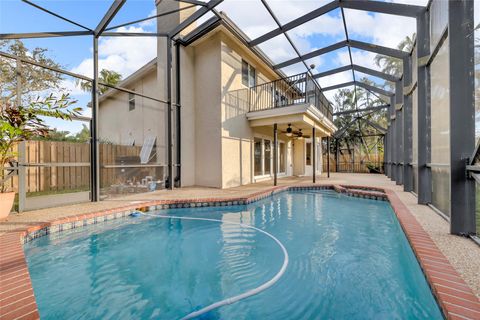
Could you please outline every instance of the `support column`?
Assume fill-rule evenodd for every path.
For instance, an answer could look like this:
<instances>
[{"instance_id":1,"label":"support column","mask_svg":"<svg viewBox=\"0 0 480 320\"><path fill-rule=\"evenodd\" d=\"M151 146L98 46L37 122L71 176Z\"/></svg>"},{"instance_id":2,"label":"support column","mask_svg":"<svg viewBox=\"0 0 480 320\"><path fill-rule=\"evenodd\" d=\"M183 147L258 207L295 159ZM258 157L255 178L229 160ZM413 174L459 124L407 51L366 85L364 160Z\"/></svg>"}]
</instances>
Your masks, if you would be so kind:
<instances>
[{"instance_id":1,"label":"support column","mask_svg":"<svg viewBox=\"0 0 480 320\"><path fill-rule=\"evenodd\" d=\"M355 137L353 138L352 159L352 171L350 172L355 173L355 146L356 140L355 142Z\"/></svg>"},{"instance_id":2,"label":"support column","mask_svg":"<svg viewBox=\"0 0 480 320\"><path fill-rule=\"evenodd\" d=\"M451 168L450 181L450 233L466 235L475 233L475 182L466 175L466 164L475 147L475 112L474 89L474 41L473 37L474 29L474 2L469 0L449 1L448 18L448 37L450 52L449 56L450 76L450 164Z\"/></svg>"},{"instance_id":3,"label":"support column","mask_svg":"<svg viewBox=\"0 0 480 320\"><path fill-rule=\"evenodd\" d=\"M431 154L430 123L430 80L429 69L427 63L430 52L430 38L429 15L428 9L425 13L421 14L417 17L417 71L418 75L417 82L417 89L418 99L417 104L418 108L417 125L418 139L417 143L418 147L417 157L418 173L418 204L424 204L431 203L431 194L432 190L431 177L431 172L427 165L430 161Z\"/></svg>"},{"instance_id":4,"label":"support column","mask_svg":"<svg viewBox=\"0 0 480 320\"><path fill-rule=\"evenodd\" d=\"M24 212L26 205L27 178L26 165L25 167L26 161L26 141L21 141L18 145L18 167L17 165L18 171L17 170L18 178L18 212Z\"/></svg>"},{"instance_id":5,"label":"support column","mask_svg":"<svg viewBox=\"0 0 480 320\"><path fill-rule=\"evenodd\" d=\"M176 97L175 99L176 121L175 125L176 129L176 168L175 187L181 188L181 141L182 143L181 136L181 93L180 88L181 84L180 63L180 44L175 42L175 83L175 87Z\"/></svg>"},{"instance_id":6,"label":"support column","mask_svg":"<svg viewBox=\"0 0 480 320\"><path fill-rule=\"evenodd\" d=\"M387 145L385 149L387 150L388 160L388 177L391 178L392 176L392 159L391 142L392 130L391 121L389 118L390 123L388 131L388 136ZM390 118L390 114L386 115Z\"/></svg>"},{"instance_id":7,"label":"support column","mask_svg":"<svg viewBox=\"0 0 480 320\"><path fill-rule=\"evenodd\" d=\"M388 144L387 140L388 142L389 123L387 126L387 130L384 137L383 144L383 148L384 152L383 153L384 171L384 175L388 177L389 173L388 172Z\"/></svg>"},{"instance_id":8,"label":"support column","mask_svg":"<svg viewBox=\"0 0 480 320\"><path fill-rule=\"evenodd\" d=\"M330 139L328 135L327 138L327 178L330 178Z\"/></svg>"},{"instance_id":9,"label":"support column","mask_svg":"<svg viewBox=\"0 0 480 320\"><path fill-rule=\"evenodd\" d=\"M396 97L395 112L396 116L395 120L396 126L395 125L396 131L395 140L396 158L397 165L396 168L396 184L399 185L403 184L403 114L404 110L403 105L403 81L401 80L396 82L395 97Z\"/></svg>"},{"instance_id":10,"label":"support column","mask_svg":"<svg viewBox=\"0 0 480 320\"><path fill-rule=\"evenodd\" d=\"M412 160L412 97L410 92L412 81L412 69L411 56L403 59L403 177L404 191L408 192L413 191L413 169L411 164Z\"/></svg>"},{"instance_id":11,"label":"support column","mask_svg":"<svg viewBox=\"0 0 480 320\"><path fill-rule=\"evenodd\" d=\"M93 72L92 95L92 113L90 125L90 158L91 200L92 202L96 202L100 200L99 160L99 154L98 149L99 149L98 126L99 107L98 98L99 98L98 91L98 39L95 35L93 38Z\"/></svg>"},{"instance_id":12,"label":"support column","mask_svg":"<svg viewBox=\"0 0 480 320\"><path fill-rule=\"evenodd\" d=\"M23 212L25 208L26 202L26 165L25 167L26 159L26 143L27 142L23 141L18 144L18 162L17 166L18 184L18 211ZM20 107L22 104L22 70L23 68L21 60L17 58L16 61L16 81L17 79L16 88L16 108Z\"/></svg>"},{"instance_id":13,"label":"support column","mask_svg":"<svg viewBox=\"0 0 480 320\"><path fill-rule=\"evenodd\" d=\"M313 150L312 151L312 180L314 184L316 181L316 131L314 126L312 129L312 142L311 146Z\"/></svg>"},{"instance_id":14,"label":"support column","mask_svg":"<svg viewBox=\"0 0 480 320\"><path fill-rule=\"evenodd\" d=\"M384 152L383 153L384 171L384 176L385 174L388 178L389 173L388 172L388 138L389 126L387 126L387 132L386 132L384 137L383 138L383 148Z\"/></svg>"},{"instance_id":15,"label":"support column","mask_svg":"<svg viewBox=\"0 0 480 320\"><path fill-rule=\"evenodd\" d=\"M335 139L336 146L335 161L336 159L335 163L336 169L335 167L337 174L339 171L339 144L338 139Z\"/></svg>"},{"instance_id":16,"label":"support column","mask_svg":"<svg viewBox=\"0 0 480 320\"><path fill-rule=\"evenodd\" d=\"M397 161L396 157L397 153L396 138L396 121L395 102L395 100L396 102L395 95L390 98L390 115L391 127L389 148L390 148L391 169L390 178L392 181L396 181L397 171Z\"/></svg>"},{"instance_id":17,"label":"support column","mask_svg":"<svg viewBox=\"0 0 480 320\"><path fill-rule=\"evenodd\" d=\"M274 147L273 153L274 161L273 160L274 166L273 165L274 174L274 186L277 186L277 182L278 162L278 136L277 123L275 123L273 127Z\"/></svg>"}]
</instances>

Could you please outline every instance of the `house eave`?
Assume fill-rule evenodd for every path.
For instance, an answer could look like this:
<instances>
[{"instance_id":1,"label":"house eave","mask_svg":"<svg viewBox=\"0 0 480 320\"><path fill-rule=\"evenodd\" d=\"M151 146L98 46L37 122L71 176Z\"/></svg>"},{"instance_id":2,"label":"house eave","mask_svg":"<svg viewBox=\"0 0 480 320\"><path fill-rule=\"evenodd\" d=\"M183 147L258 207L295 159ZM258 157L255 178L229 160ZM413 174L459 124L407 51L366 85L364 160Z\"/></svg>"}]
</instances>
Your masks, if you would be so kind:
<instances>
[{"instance_id":1,"label":"house eave","mask_svg":"<svg viewBox=\"0 0 480 320\"><path fill-rule=\"evenodd\" d=\"M300 122L305 124L305 126L309 126L313 124L316 128L322 129L329 136L333 134L338 128L327 117L311 104L305 103L306 104L301 104L281 107L258 111L249 112L245 115L249 121L251 126L255 126L272 125L277 122L286 123L290 121L295 122Z\"/></svg>"}]
</instances>

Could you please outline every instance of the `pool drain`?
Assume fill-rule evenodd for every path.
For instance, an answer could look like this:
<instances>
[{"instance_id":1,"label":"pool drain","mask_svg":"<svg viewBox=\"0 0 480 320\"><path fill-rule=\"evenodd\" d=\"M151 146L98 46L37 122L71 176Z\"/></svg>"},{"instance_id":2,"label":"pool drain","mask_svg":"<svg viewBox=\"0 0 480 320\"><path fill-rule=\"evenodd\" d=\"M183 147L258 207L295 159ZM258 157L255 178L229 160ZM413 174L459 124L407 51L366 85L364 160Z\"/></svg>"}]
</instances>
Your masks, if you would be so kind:
<instances>
[{"instance_id":1,"label":"pool drain","mask_svg":"<svg viewBox=\"0 0 480 320\"><path fill-rule=\"evenodd\" d=\"M285 272L289 262L288 252L284 246L276 237L269 233L253 226L247 225L241 223L225 221L217 219L180 216L154 214L150 214L138 211L135 213L158 218L163 218L185 220L193 220L217 222L237 225L246 228L252 229L264 234L276 242L281 249L284 255L283 263L280 269L274 277L257 287L240 294L211 304L196 311L190 313L183 317L182 320L191 319L198 317L201 315L225 305L229 305L252 296L257 294L267 289L273 285L282 277Z\"/></svg>"}]
</instances>

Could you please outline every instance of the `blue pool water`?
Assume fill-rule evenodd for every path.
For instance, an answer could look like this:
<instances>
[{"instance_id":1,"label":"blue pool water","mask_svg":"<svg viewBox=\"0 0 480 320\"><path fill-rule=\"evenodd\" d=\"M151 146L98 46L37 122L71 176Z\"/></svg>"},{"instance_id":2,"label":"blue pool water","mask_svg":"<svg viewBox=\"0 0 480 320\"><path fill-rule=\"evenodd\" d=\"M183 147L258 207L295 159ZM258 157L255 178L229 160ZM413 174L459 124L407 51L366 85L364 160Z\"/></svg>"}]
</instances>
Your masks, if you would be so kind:
<instances>
[{"instance_id":1,"label":"blue pool water","mask_svg":"<svg viewBox=\"0 0 480 320\"><path fill-rule=\"evenodd\" d=\"M230 305L221 307L198 318L200 319L443 319L441 314L418 264L389 204L385 202L348 197L331 191L283 192L247 206L163 210L161 214L219 219L225 222L167 219L145 216L121 219L40 238L25 245L25 249L34 290L42 319L177 319L214 302L245 292L269 280L280 270L284 257L281 249L271 238L255 230L226 222L238 222L256 227L272 234L282 242L288 251L290 261L285 273L276 284L259 294Z\"/></svg>"}]
</instances>

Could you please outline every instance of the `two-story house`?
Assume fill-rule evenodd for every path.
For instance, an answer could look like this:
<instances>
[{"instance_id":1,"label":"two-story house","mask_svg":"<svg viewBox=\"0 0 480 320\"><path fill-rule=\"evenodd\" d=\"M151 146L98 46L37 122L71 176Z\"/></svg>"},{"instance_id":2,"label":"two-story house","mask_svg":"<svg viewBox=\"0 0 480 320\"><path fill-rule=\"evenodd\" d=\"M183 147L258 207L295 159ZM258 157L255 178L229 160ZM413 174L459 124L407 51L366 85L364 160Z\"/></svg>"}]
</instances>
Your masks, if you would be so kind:
<instances>
[{"instance_id":1,"label":"two-story house","mask_svg":"<svg viewBox=\"0 0 480 320\"><path fill-rule=\"evenodd\" d=\"M172 47L173 65L172 93L175 111L172 117L174 136L172 143L175 151L172 157L176 165L175 175L181 182L182 186L206 186L220 188L233 187L273 178L277 166L277 176L312 175L314 170L318 175L322 169L322 151L321 138L331 135L336 129L332 121L332 109L317 84L307 73L288 77L272 67L271 61L259 49L251 49L245 44L250 40L226 17L212 24L210 20L197 27L191 26L181 34L178 46ZM161 165L167 165L168 159L167 125L169 120L165 104L145 97L121 92L108 91L100 97L100 118L116 119L100 123L100 137L116 144L132 144L141 145L149 137L155 137L155 161ZM158 38L158 57L124 80L120 85L143 95L166 100L166 39ZM169 31L189 14L188 9L158 20L158 33ZM183 5L176 1L157 1L157 12L161 13Z\"/></svg>"}]
</instances>

